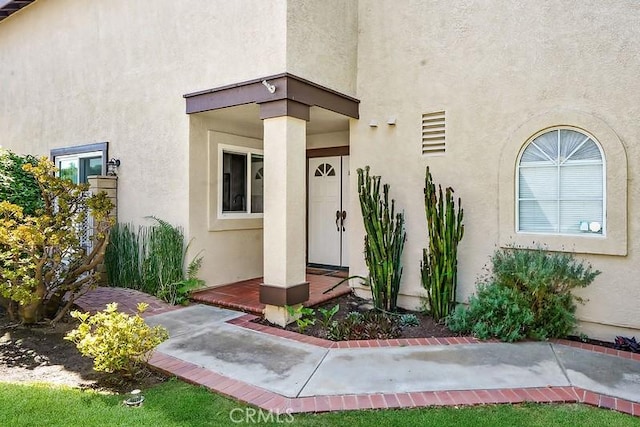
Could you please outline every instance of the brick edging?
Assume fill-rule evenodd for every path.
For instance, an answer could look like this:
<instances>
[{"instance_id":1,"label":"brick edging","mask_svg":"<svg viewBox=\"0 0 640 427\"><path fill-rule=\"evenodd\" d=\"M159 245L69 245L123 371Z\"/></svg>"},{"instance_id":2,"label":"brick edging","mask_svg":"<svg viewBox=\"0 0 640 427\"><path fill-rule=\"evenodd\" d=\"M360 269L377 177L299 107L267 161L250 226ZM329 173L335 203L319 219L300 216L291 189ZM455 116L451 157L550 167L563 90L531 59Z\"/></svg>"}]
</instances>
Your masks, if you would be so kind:
<instances>
[{"instance_id":1,"label":"brick edging","mask_svg":"<svg viewBox=\"0 0 640 427\"><path fill-rule=\"evenodd\" d=\"M315 345L324 348L367 348L390 347L422 346L427 345L444 345L475 344L487 342L500 342L497 340L482 341L474 337L463 337L416 338L381 339L373 340L333 341L310 336L272 326L268 326L253 322L258 316L246 314L228 321L227 323L248 329L269 334L277 337L289 339L304 343Z\"/></svg>"},{"instance_id":2,"label":"brick edging","mask_svg":"<svg viewBox=\"0 0 640 427\"><path fill-rule=\"evenodd\" d=\"M276 327L260 324L252 321L261 317L251 314L246 314L227 321L226 323L283 338L314 345L324 348L363 348L396 347L433 345L453 345L464 344L497 343L502 342L496 339L484 340L466 336L431 338L407 338L372 340L332 341L306 335ZM631 360L640 361L640 354L624 351L563 339L553 339L548 342L596 352Z\"/></svg>"},{"instance_id":3,"label":"brick edging","mask_svg":"<svg viewBox=\"0 0 640 427\"><path fill-rule=\"evenodd\" d=\"M618 350L606 347L601 346L562 339L551 339L550 342L563 345L585 350L601 353L622 358L640 361L640 354L626 351Z\"/></svg>"},{"instance_id":4,"label":"brick edging","mask_svg":"<svg viewBox=\"0 0 640 427\"><path fill-rule=\"evenodd\" d=\"M371 409L411 408L438 406L469 406L487 404L515 404L527 402L544 403L580 403L614 410L640 418L640 404L626 400L597 393L577 387L570 386L522 388L409 392L403 393L388 393L354 394L289 398L253 385L218 374L196 365L156 351L148 362L151 367L166 374L175 376L189 383L204 386L215 392L278 414L286 414Z\"/></svg>"}]
</instances>

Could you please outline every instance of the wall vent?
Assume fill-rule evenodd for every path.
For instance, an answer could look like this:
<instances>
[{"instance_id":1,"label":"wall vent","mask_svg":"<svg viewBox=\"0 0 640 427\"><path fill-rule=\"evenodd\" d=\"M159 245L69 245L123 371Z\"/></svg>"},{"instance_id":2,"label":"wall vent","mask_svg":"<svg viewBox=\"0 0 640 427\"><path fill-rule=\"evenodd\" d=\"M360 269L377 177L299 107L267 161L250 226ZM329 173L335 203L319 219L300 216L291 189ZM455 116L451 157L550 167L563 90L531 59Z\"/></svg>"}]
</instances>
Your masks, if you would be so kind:
<instances>
[{"instance_id":1,"label":"wall vent","mask_svg":"<svg viewBox=\"0 0 640 427\"><path fill-rule=\"evenodd\" d=\"M436 156L445 154L445 111L440 111L436 112L428 113L422 115L422 154L425 156Z\"/></svg>"}]
</instances>

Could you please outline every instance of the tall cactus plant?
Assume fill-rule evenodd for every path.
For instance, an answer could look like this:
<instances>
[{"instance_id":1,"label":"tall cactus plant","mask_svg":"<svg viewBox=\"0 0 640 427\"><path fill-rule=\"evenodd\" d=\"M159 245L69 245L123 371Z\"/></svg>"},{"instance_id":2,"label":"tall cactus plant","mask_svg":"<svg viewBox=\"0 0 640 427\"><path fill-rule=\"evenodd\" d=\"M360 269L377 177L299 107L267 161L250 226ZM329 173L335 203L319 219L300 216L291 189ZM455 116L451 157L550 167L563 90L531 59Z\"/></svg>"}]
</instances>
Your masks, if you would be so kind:
<instances>
[{"instance_id":1,"label":"tall cactus plant","mask_svg":"<svg viewBox=\"0 0 640 427\"><path fill-rule=\"evenodd\" d=\"M463 211L459 197L457 204L457 213L453 195L454 190L450 187L445 189L444 198L442 188L439 184L437 193L429 168L427 166L424 191L425 197L425 208L429 238L429 247L423 250L423 258L421 265L422 286L426 289L430 313L434 320L438 321L448 316L455 302L457 282L457 246L464 234Z\"/></svg>"},{"instance_id":2,"label":"tall cactus plant","mask_svg":"<svg viewBox=\"0 0 640 427\"><path fill-rule=\"evenodd\" d=\"M394 311L397 306L397 300L402 272L401 258L406 238L406 233L404 229L404 213L395 213L394 199L389 206L389 185L385 183L381 197L380 190L380 176L369 176L370 167L366 166L364 170L360 168L357 169L358 179L358 192L366 234L365 239L365 259L369 272L369 283L371 288L374 305L378 310Z\"/></svg>"}]
</instances>

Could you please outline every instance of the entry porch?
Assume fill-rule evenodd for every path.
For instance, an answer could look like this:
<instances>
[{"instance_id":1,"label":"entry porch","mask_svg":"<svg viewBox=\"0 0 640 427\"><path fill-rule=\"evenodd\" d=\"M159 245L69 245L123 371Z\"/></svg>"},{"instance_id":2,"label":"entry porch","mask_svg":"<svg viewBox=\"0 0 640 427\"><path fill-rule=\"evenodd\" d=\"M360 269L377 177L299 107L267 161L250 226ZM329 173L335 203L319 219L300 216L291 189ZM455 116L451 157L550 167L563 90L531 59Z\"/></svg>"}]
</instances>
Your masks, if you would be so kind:
<instances>
[{"instance_id":1,"label":"entry porch","mask_svg":"<svg viewBox=\"0 0 640 427\"><path fill-rule=\"evenodd\" d=\"M245 312L262 315L266 305L260 301L260 286L264 281L263 276L196 292L192 295L191 300L195 302L203 303L231 309L241 310ZM315 269L307 269L306 280L309 284L309 299L303 304L308 307L319 305L350 292L349 282L345 282L328 292L326 292L346 277L346 271L330 270L322 271Z\"/></svg>"},{"instance_id":2,"label":"entry porch","mask_svg":"<svg viewBox=\"0 0 640 427\"><path fill-rule=\"evenodd\" d=\"M194 240L193 251L204 254L202 276L211 286L246 279L232 286L224 285L211 290L218 301L231 300L246 307L230 306L261 313L271 322L283 326L292 320L283 306L313 305L313 282L318 283L320 293L339 281L306 274L307 263L347 268L350 213L348 191L350 185L348 154L350 120L358 118L358 100L299 77L284 73L185 95L187 111L190 116L190 201L189 234ZM330 259L315 253L336 255ZM311 172L314 185L307 184ZM329 186L335 193L328 194Z\"/></svg>"}]
</instances>

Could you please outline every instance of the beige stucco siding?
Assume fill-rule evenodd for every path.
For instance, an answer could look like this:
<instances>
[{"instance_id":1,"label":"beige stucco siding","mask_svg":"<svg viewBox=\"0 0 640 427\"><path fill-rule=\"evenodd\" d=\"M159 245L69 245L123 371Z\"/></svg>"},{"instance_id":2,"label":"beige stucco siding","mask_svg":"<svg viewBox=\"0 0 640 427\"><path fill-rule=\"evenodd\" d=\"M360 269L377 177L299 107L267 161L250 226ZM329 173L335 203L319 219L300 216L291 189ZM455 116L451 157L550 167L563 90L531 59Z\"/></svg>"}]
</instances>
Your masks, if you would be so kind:
<instances>
[{"instance_id":1,"label":"beige stucco siding","mask_svg":"<svg viewBox=\"0 0 640 427\"><path fill-rule=\"evenodd\" d=\"M119 220L140 222L145 215L155 215L176 224L187 226L189 166L188 159L189 120L182 94L284 71L286 66L286 2L251 0L216 2L205 0L179 2L163 0L135 1L112 0L107 1L40 0L0 23L0 121L3 131L1 144L18 152L48 154L50 149L109 140L109 154L122 160L119 175Z\"/></svg>"},{"instance_id":2,"label":"beige stucco siding","mask_svg":"<svg viewBox=\"0 0 640 427\"><path fill-rule=\"evenodd\" d=\"M309 149L314 149L334 147L343 146L349 146L349 131L338 131L334 132L323 133L319 134L307 135L306 148Z\"/></svg>"},{"instance_id":3,"label":"beige stucco siding","mask_svg":"<svg viewBox=\"0 0 640 427\"><path fill-rule=\"evenodd\" d=\"M358 6L357 0L289 0L287 12L287 71L291 73L351 96L355 95L356 85Z\"/></svg>"},{"instance_id":4,"label":"beige stucco siding","mask_svg":"<svg viewBox=\"0 0 640 427\"><path fill-rule=\"evenodd\" d=\"M602 122L617 135L623 152L629 160L627 188L608 188L608 198L628 193L627 256L579 255L604 272L582 295L591 301L579 310L580 318L593 322L640 328L640 285L638 281L639 249L637 212L640 204L640 195L634 185L640 173L635 164L638 157L640 130L638 125L640 82L637 78L640 46L640 6L634 1L599 2L591 1L568 6L562 1L535 2L525 6L520 2L457 1L403 2L400 8L396 2L361 1L359 5L358 76L357 98L361 99L361 121L353 121L350 134L352 169L368 165L388 183L399 207L406 212L408 238L404 258L403 294L421 295L419 268L422 248L426 245L426 227L423 210L424 168L430 165L435 181L454 188L464 205L466 233L459 254L459 299L465 299L474 289L474 284L499 243L500 217L514 212L500 212L500 156L516 145L516 154L528 138L512 139L522 125L540 114L547 115L549 125L573 125L556 121L558 111L571 110L592 118L592 123ZM438 157L421 156L421 114L446 110L446 155ZM366 271L361 255L362 224L351 237L352 274ZM515 169L516 158L505 160L502 167ZM387 126L386 118L397 115L397 126ZM607 164L607 169L627 168L626 164ZM372 118L382 124L375 129L367 125ZM530 241L545 244L545 237L532 237ZM352 210L358 207L354 197ZM351 190L356 194L355 181ZM417 301L405 300L406 305Z\"/></svg>"},{"instance_id":5,"label":"beige stucco siding","mask_svg":"<svg viewBox=\"0 0 640 427\"><path fill-rule=\"evenodd\" d=\"M236 220L218 220L218 144L224 144L262 149L262 133L215 119L215 115L191 115L190 120L190 153L189 226L192 242L191 253L203 255L203 262L200 277L206 280L207 286L219 285L261 276L263 264L262 260L263 252L262 219Z\"/></svg>"}]
</instances>

